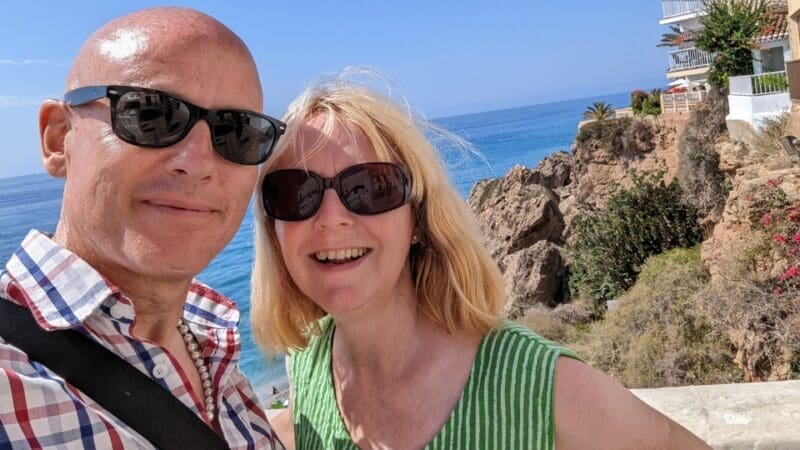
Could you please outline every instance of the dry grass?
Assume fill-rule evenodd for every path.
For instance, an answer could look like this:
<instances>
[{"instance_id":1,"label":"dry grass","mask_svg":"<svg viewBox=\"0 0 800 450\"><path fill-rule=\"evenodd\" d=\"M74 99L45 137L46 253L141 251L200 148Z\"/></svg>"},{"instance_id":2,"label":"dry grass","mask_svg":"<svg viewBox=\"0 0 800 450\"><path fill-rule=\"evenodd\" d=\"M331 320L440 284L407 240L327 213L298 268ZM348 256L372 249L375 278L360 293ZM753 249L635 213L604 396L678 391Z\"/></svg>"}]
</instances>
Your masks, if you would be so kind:
<instances>
[{"instance_id":1,"label":"dry grass","mask_svg":"<svg viewBox=\"0 0 800 450\"><path fill-rule=\"evenodd\" d=\"M782 156L784 151L780 142L780 138L785 135L788 127L790 116L788 111L777 116L764 119L760 122L760 126L759 130L755 135L751 143L751 149L750 156L757 161L762 161L767 158L773 156Z\"/></svg>"},{"instance_id":2,"label":"dry grass","mask_svg":"<svg viewBox=\"0 0 800 450\"><path fill-rule=\"evenodd\" d=\"M800 288L791 288L778 295L773 291L774 282L770 271L764 270L765 260L770 258L768 247L754 235L748 247L739 251L725 263L719 280L696 293L692 298L697 308L715 329L724 330L737 349L735 360L744 370L745 381L780 380L799 377L800 369Z\"/></svg>"},{"instance_id":3,"label":"dry grass","mask_svg":"<svg viewBox=\"0 0 800 450\"><path fill-rule=\"evenodd\" d=\"M533 330L539 335L558 343L567 344L574 339L577 327L584 326L591 322L592 316L592 299L588 297L579 297L571 302L559 305L552 309L542 305L538 305L526 311L524 315L516 319L516 322Z\"/></svg>"},{"instance_id":4,"label":"dry grass","mask_svg":"<svg viewBox=\"0 0 800 450\"><path fill-rule=\"evenodd\" d=\"M687 125L678 139L679 163L677 175L684 192L685 201L697 209L702 218L715 217L722 211L727 194L724 175L719 168L719 155L715 149L716 143L725 137L727 129L725 118L727 114L727 97L725 93L712 88L706 101L693 111Z\"/></svg>"},{"instance_id":5,"label":"dry grass","mask_svg":"<svg viewBox=\"0 0 800 450\"><path fill-rule=\"evenodd\" d=\"M710 324L702 311L696 310L691 298L708 285L708 272L699 259L699 246L692 249L678 249L650 258L645 265L635 285L619 298L620 304L618 309L607 313L605 320L593 324L570 345L592 365L614 376L630 388L733 382L741 379L741 373L733 362L734 353L724 332Z\"/></svg>"}]
</instances>

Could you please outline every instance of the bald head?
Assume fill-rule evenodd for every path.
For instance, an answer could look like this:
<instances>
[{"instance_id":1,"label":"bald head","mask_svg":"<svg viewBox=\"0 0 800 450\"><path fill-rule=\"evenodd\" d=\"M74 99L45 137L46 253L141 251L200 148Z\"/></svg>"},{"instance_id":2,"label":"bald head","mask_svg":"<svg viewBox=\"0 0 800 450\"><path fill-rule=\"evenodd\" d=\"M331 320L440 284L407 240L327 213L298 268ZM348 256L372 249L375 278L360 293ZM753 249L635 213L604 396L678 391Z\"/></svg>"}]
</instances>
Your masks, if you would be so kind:
<instances>
[{"instance_id":1,"label":"bald head","mask_svg":"<svg viewBox=\"0 0 800 450\"><path fill-rule=\"evenodd\" d=\"M187 56L208 54L212 49L230 56L219 64L228 64L227 69L250 75L255 79L253 94L261 98L262 92L254 61L247 47L237 35L222 23L203 13L191 9L171 7L141 10L109 22L90 36L79 51L66 81L66 90L89 85L116 84L130 84L146 87L160 87L156 67L167 67L171 72L179 71L183 77L211 86L224 80L203 80L203 64L192 64L192 58Z\"/></svg>"}]
</instances>

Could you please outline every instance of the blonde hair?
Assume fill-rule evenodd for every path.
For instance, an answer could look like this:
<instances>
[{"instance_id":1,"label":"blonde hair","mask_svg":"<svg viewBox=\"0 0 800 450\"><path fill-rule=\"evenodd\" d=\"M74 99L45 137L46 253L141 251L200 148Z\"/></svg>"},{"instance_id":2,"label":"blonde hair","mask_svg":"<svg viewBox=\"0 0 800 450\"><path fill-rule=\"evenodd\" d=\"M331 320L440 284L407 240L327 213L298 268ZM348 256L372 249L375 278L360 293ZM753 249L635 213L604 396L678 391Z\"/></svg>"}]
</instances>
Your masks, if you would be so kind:
<instances>
[{"instance_id":1,"label":"blonde hair","mask_svg":"<svg viewBox=\"0 0 800 450\"><path fill-rule=\"evenodd\" d=\"M348 124L361 130L374 148L379 160L397 162L408 168L412 181L410 198L414 211L419 244L413 245L409 254L419 310L431 318L435 324L448 333L461 331L480 336L499 325L498 313L502 305L504 294L503 282L497 266L480 243L471 214L451 183L436 151L421 130L434 128L387 97L363 85L340 79L311 85L289 107L284 119L288 129L262 170L262 176L272 170L282 155L290 149L302 150L307 155L322 147L319 141L309 146L301 142L300 127L318 113L327 115L322 134L329 138L336 123ZM326 313L302 292L291 278L284 262L274 229L274 220L265 216L259 183L256 203L255 258L252 276L251 320L254 337L262 348L272 352L305 347L312 335L320 332L317 322Z\"/></svg>"}]
</instances>

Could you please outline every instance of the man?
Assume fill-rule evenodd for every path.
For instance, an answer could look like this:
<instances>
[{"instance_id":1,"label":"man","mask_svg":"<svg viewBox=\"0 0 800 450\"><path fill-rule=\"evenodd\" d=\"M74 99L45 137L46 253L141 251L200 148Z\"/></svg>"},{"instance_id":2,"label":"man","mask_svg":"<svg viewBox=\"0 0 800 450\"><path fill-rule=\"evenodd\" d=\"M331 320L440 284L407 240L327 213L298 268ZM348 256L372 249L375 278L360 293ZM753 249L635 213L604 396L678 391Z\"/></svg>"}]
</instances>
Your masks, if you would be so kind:
<instances>
[{"instance_id":1,"label":"man","mask_svg":"<svg viewBox=\"0 0 800 450\"><path fill-rule=\"evenodd\" d=\"M41 329L76 329L158 382L233 447L268 448L279 445L251 388L238 369L238 312L231 301L193 279L232 238L244 215L257 178L257 164L267 158L284 125L261 114L262 93L256 67L248 49L234 33L216 20L196 11L177 8L160 8L137 12L108 23L92 35L82 47L68 75L65 100L48 100L42 105L39 118L43 164L49 175L66 178L59 224L51 237L32 229L0 274L0 296L28 309ZM150 448L147 440L80 391L12 345L0 339L0 448ZM160 411L140 411L157 419Z\"/></svg>"}]
</instances>

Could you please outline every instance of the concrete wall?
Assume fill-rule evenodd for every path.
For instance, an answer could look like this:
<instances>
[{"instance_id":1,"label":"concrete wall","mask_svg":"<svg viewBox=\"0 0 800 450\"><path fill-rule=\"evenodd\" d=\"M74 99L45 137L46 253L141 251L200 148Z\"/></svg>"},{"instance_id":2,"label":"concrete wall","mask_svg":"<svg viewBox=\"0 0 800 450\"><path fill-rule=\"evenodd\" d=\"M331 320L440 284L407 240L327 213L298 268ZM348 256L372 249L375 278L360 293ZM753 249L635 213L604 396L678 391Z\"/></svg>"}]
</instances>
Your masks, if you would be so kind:
<instances>
[{"instance_id":1,"label":"concrete wall","mask_svg":"<svg viewBox=\"0 0 800 450\"><path fill-rule=\"evenodd\" d=\"M753 133L761 128L765 119L776 117L792 108L792 103L787 92L781 93L754 96L740 95L728 95L729 113L726 119L729 135L732 140L744 142L750 142Z\"/></svg>"},{"instance_id":2,"label":"concrete wall","mask_svg":"<svg viewBox=\"0 0 800 450\"><path fill-rule=\"evenodd\" d=\"M800 26L797 19L800 18L800 0L788 0L788 20L789 42L791 49L791 60L800 60ZM791 115L787 130L788 134L800 136L800 102L796 99L792 100ZM787 74L791 79L799 75L794 72Z\"/></svg>"},{"instance_id":3,"label":"concrete wall","mask_svg":"<svg viewBox=\"0 0 800 450\"><path fill-rule=\"evenodd\" d=\"M639 398L696 434L713 447L719 449L800 449L800 380L792 381L715 385L631 390Z\"/></svg>"},{"instance_id":4,"label":"concrete wall","mask_svg":"<svg viewBox=\"0 0 800 450\"><path fill-rule=\"evenodd\" d=\"M789 43L791 50L791 59L793 60L800 59L800 28L797 19L800 14L800 0L788 0L787 4L788 8L788 21Z\"/></svg>"}]
</instances>

